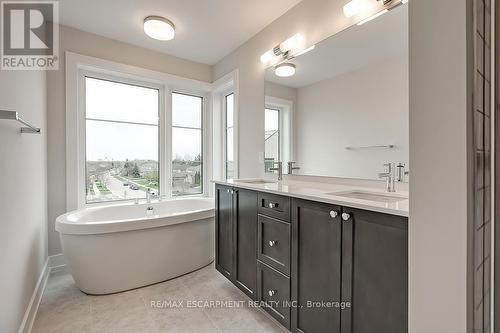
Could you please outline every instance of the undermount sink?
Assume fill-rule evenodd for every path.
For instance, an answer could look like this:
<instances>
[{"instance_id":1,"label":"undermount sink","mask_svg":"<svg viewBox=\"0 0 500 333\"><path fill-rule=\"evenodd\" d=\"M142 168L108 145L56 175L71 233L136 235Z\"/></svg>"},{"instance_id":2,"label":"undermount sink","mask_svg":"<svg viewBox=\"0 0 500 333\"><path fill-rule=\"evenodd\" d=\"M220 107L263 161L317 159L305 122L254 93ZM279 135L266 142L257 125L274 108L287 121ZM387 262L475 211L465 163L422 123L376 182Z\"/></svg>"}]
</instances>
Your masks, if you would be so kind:
<instances>
[{"instance_id":1,"label":"undermount sink","mask_svg":"<svg viewBox=\"0 0 500 333\"><path fill-rule=\"evenodd\" d=\"M256 179L252 179L250 180L235 180L236 183L240 183L255 184L273 184L278 182L272 180Z\"/></svg>"},{"instance_id":2,"label":"undermount sink","mask_svg":"<svg viewBox=\"0 0 500 333\"><path fill-rule=\"evenodd\" d=\"M359 191L349 191L347 192L337 192L327 193L328 195L332 195L350 198L357 199L373 201L387 203L393 203L409 199L408 198L397 194L389 194L373 192Z\"/></svg>"}]
</instances>

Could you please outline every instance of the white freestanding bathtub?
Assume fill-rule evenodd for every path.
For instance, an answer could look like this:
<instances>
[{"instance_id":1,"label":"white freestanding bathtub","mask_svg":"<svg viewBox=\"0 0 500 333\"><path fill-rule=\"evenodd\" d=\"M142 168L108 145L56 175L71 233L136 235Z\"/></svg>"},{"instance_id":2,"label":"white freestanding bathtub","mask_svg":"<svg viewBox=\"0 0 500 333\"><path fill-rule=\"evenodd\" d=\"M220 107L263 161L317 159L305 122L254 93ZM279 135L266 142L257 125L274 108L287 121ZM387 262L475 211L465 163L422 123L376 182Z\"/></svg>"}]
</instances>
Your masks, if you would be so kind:
<instances>
[{"instance_id":1,"label":"white freestanding bathtub","mask_svg":"<svg viewBox=\"0 0 500 333\"><path fill-rule=\"evenodd\" d=\"M56 229L60 234L63 251L70 271L79 289L88 294L108 294L132 289L170 279L188 273L211 263L214 258L214 200L206 198L188 198L171 200L149 204L126 204L88 208L75 211L59 216L56 220Z\"/></svg>"}]
</instances>

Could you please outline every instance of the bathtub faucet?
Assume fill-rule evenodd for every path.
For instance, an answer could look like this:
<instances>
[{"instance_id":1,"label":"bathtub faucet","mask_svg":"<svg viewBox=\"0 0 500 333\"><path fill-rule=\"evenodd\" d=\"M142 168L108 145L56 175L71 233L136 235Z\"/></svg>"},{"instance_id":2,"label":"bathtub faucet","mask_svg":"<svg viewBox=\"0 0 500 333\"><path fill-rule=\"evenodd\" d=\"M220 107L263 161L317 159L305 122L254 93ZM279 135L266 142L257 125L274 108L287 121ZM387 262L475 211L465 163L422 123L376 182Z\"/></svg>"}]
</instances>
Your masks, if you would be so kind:
<instances>
[{"instance_id":1,"label":"bathtub faucet","mask_svg":"<svg viewBox=\"0 0 500 333\"><path fill-rule=\"evenodd\" d=\"M148 190L146 192L146 201L147 203L151 203L152 199L156 199L161 197L159 195L155 195L150 191L152 190L148 188Z\"/></svg>"}]
</instances>

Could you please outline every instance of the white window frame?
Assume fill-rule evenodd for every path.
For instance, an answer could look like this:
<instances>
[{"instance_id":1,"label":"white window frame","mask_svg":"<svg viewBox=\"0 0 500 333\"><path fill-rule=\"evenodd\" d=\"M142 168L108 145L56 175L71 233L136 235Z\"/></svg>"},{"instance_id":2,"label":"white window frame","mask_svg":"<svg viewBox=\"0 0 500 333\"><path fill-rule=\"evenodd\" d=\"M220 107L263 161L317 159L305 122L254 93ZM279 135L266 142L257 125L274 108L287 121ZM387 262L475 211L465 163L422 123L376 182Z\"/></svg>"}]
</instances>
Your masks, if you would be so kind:
<instances>
[{"instance_id":1,"label":"white window frame","mask_svg":"<svg viewBox=\"0 0 500 333\"><path fill-rule=\"evenodd\" d=\"M284 111L282 107L280 107L273 105L266 104L265 107L265 111L269 110L273 111L278 112L278 145L277 160L275 161L279 161L283 162L283 136L282 138L283 132L282 134L283 128L283 122L282 120ZM266 152L264 149L264 160L266 157Z\"/></svg>"},{"instance_id":2,"label":"white window frame","mask_svg":"<svg viewBox=\"0 0 500 333\"><path fill-rule=\"evenodd\" d=\"M162 195L171 197L172 127L172 109L171 92L178 92L203 97L203 149L203 192L200 196L211 196L209 181L212 177L211 172L211 141L209 117L211 104L209 102L212 84L204 82L106 60L78 54L66 51L65 55L66 61L66 180L67 200L66 205L68 211L88 206L118 204L125 201L114 201L102 203L86 203L85 185L85 153L86 149L85 130L84 80L85 74L91 73L93 77L110 79L114 81L126 83L128 82L143 86L160 88L159 148L160 180L160 190Z\"/></svg>"},{"instance_id":3,"label":"white window frame","mask_svg":"<svg viewBox=\"0 0 500 333\"><path fill-rule=\"evenodd\" d=\"M265 109L270 109L279 110L279 123L280 145L279 149L281 162L285 164L290 161L294 161L295 155L294 146L294 115L293 102L289 100L284 99L271 96L265 96Z\"/></svg>"},{"instance_id":4,"label":"white window frame","mask_svg":"<svg viewBox=\"0 0 500 333\"><path fill-rule=\"evenodd\" d=\"M79 96L86 96L85 85L85 80L87 77L101 80L105 80L117 83L132 85L153 89L157 89L159 93L158 128L158 169L160 177L159 181L160 189L160 194L168 196L167 191L168 187L165 187L164 176L162 176L167 161L165 152L167 139L166 134L165 122L165 118L167 113L165 100L166 96L166 86L152 82L140 80L133 78L119 76L112 74L95 71L88 69L83 69L79 71L79 79L78 92ZM81 154L81 158L86 164L86 122L85 97L79 100L79 115L81 118L81 129L78 140L84 144ZM92 202L88 203L85 198L85 205L100 204L109 204L114 202L129 201L134 199L120 199L101 202ZM84 185L86 188L85 179L86 165L83 165L83 179ZM80 177L78 180L81 181Z\"/></svg>"},{"instance_id":5,"label":"white window frame","mask_svg":"<svg viewBox=\"0 0 500 333\"><path fill-rule=\"evenodd\" d=\"M210 151L207 146L207 142L211 141L211 137L205 132L209 132L209 127L206 118L208 118L209 101L209 94L193 93L193 90L173 89L168 95L170 99L174 92L175 93L197 97L202 97L201 132L201 138L202 142L201 144L202 150L201 154L202 162L202 194L188 194L180 196L173 196L171 190L167 197L172 198L192 197L210 195L210 191L206 192L209 188L208 183L209 179L205 179L207 171L210 171L205 162L205 157L209 156ZM169 174L168 182L169 181L168 188L172 189L172 162L173 158L172 147L172 131L173 127L179 127L172 124L172 111L169 113L170 121L167 127L169 132L168 134L170 144L169 145L168 152ZM170 110L172 110L172 101L170 100Z\"/></svg>"},{"instance_id":6,"label":"white window frame","mask_svg":"<svg viewBox=\"0 0 500 333\"><path fill-rule=\"evenodd\" d=\"M223 143L222 147L223 159L223 169L222 171L224 179L228 179L227 170L227 166L228 144L227 129L228 131L227 120L227 105L226 101L228 96L233 95L233 123L232 127L233 131L233 146L234 144L235 129L234 112L234 107L235 101L234 103L235 95L233 89L230 89L222 94L222 115ZM235 157L233 154L233 168L235 168ZM236 175L236 169L232 172ZM234 150L233 153L234 155Z\"/></svg>"},{"instance_id":7,"label":"white window frame","mask_svg":"<svg viewBox=\"0 0 500 333\"><path fill-rule=\"evenodd\" d=\"M234 94L233 103L233 148L234 170L234 177L236 180L239 176L239 74L238 70L235 70L217 80L213 84L213 94L212 103L213 117L212 121L213 127L213 159L214 164L213 169L213 173L214 179L222 180L226 180L226 151L227 147L226 128L226 112L225 99L228 94Z\"/></svg>"}]
</instances>

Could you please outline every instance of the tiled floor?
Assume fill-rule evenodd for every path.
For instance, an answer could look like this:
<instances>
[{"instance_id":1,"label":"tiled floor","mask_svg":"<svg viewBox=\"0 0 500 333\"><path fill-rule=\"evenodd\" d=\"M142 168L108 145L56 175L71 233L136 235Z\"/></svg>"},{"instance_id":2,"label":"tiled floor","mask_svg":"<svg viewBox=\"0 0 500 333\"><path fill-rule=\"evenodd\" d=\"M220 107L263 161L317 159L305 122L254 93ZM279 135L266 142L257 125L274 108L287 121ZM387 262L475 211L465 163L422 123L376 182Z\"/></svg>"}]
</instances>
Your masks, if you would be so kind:
<instances>
[{"instance_id":1,"label":"tiled floor","mask_svg":"<svg viewBox=\"0 0 500 333\"><path fill-rule=\"evenodd\" d=\"M158 284L118 294L102 296L90 296L78 291L70 274L63 270L51 275L42 299L32 332L37 333L68 332L173 332L206 333L219 332L242 333L249 332L254 333L287 332L260 310L247 306L235 308L206 306L201 308L186 308L187 301L246 301L250 300L214 269L212 264L195 272ZM168 304L168 301L184 301L182 309L171 306L157 306Z\"/></svg>"}]
</instances>

